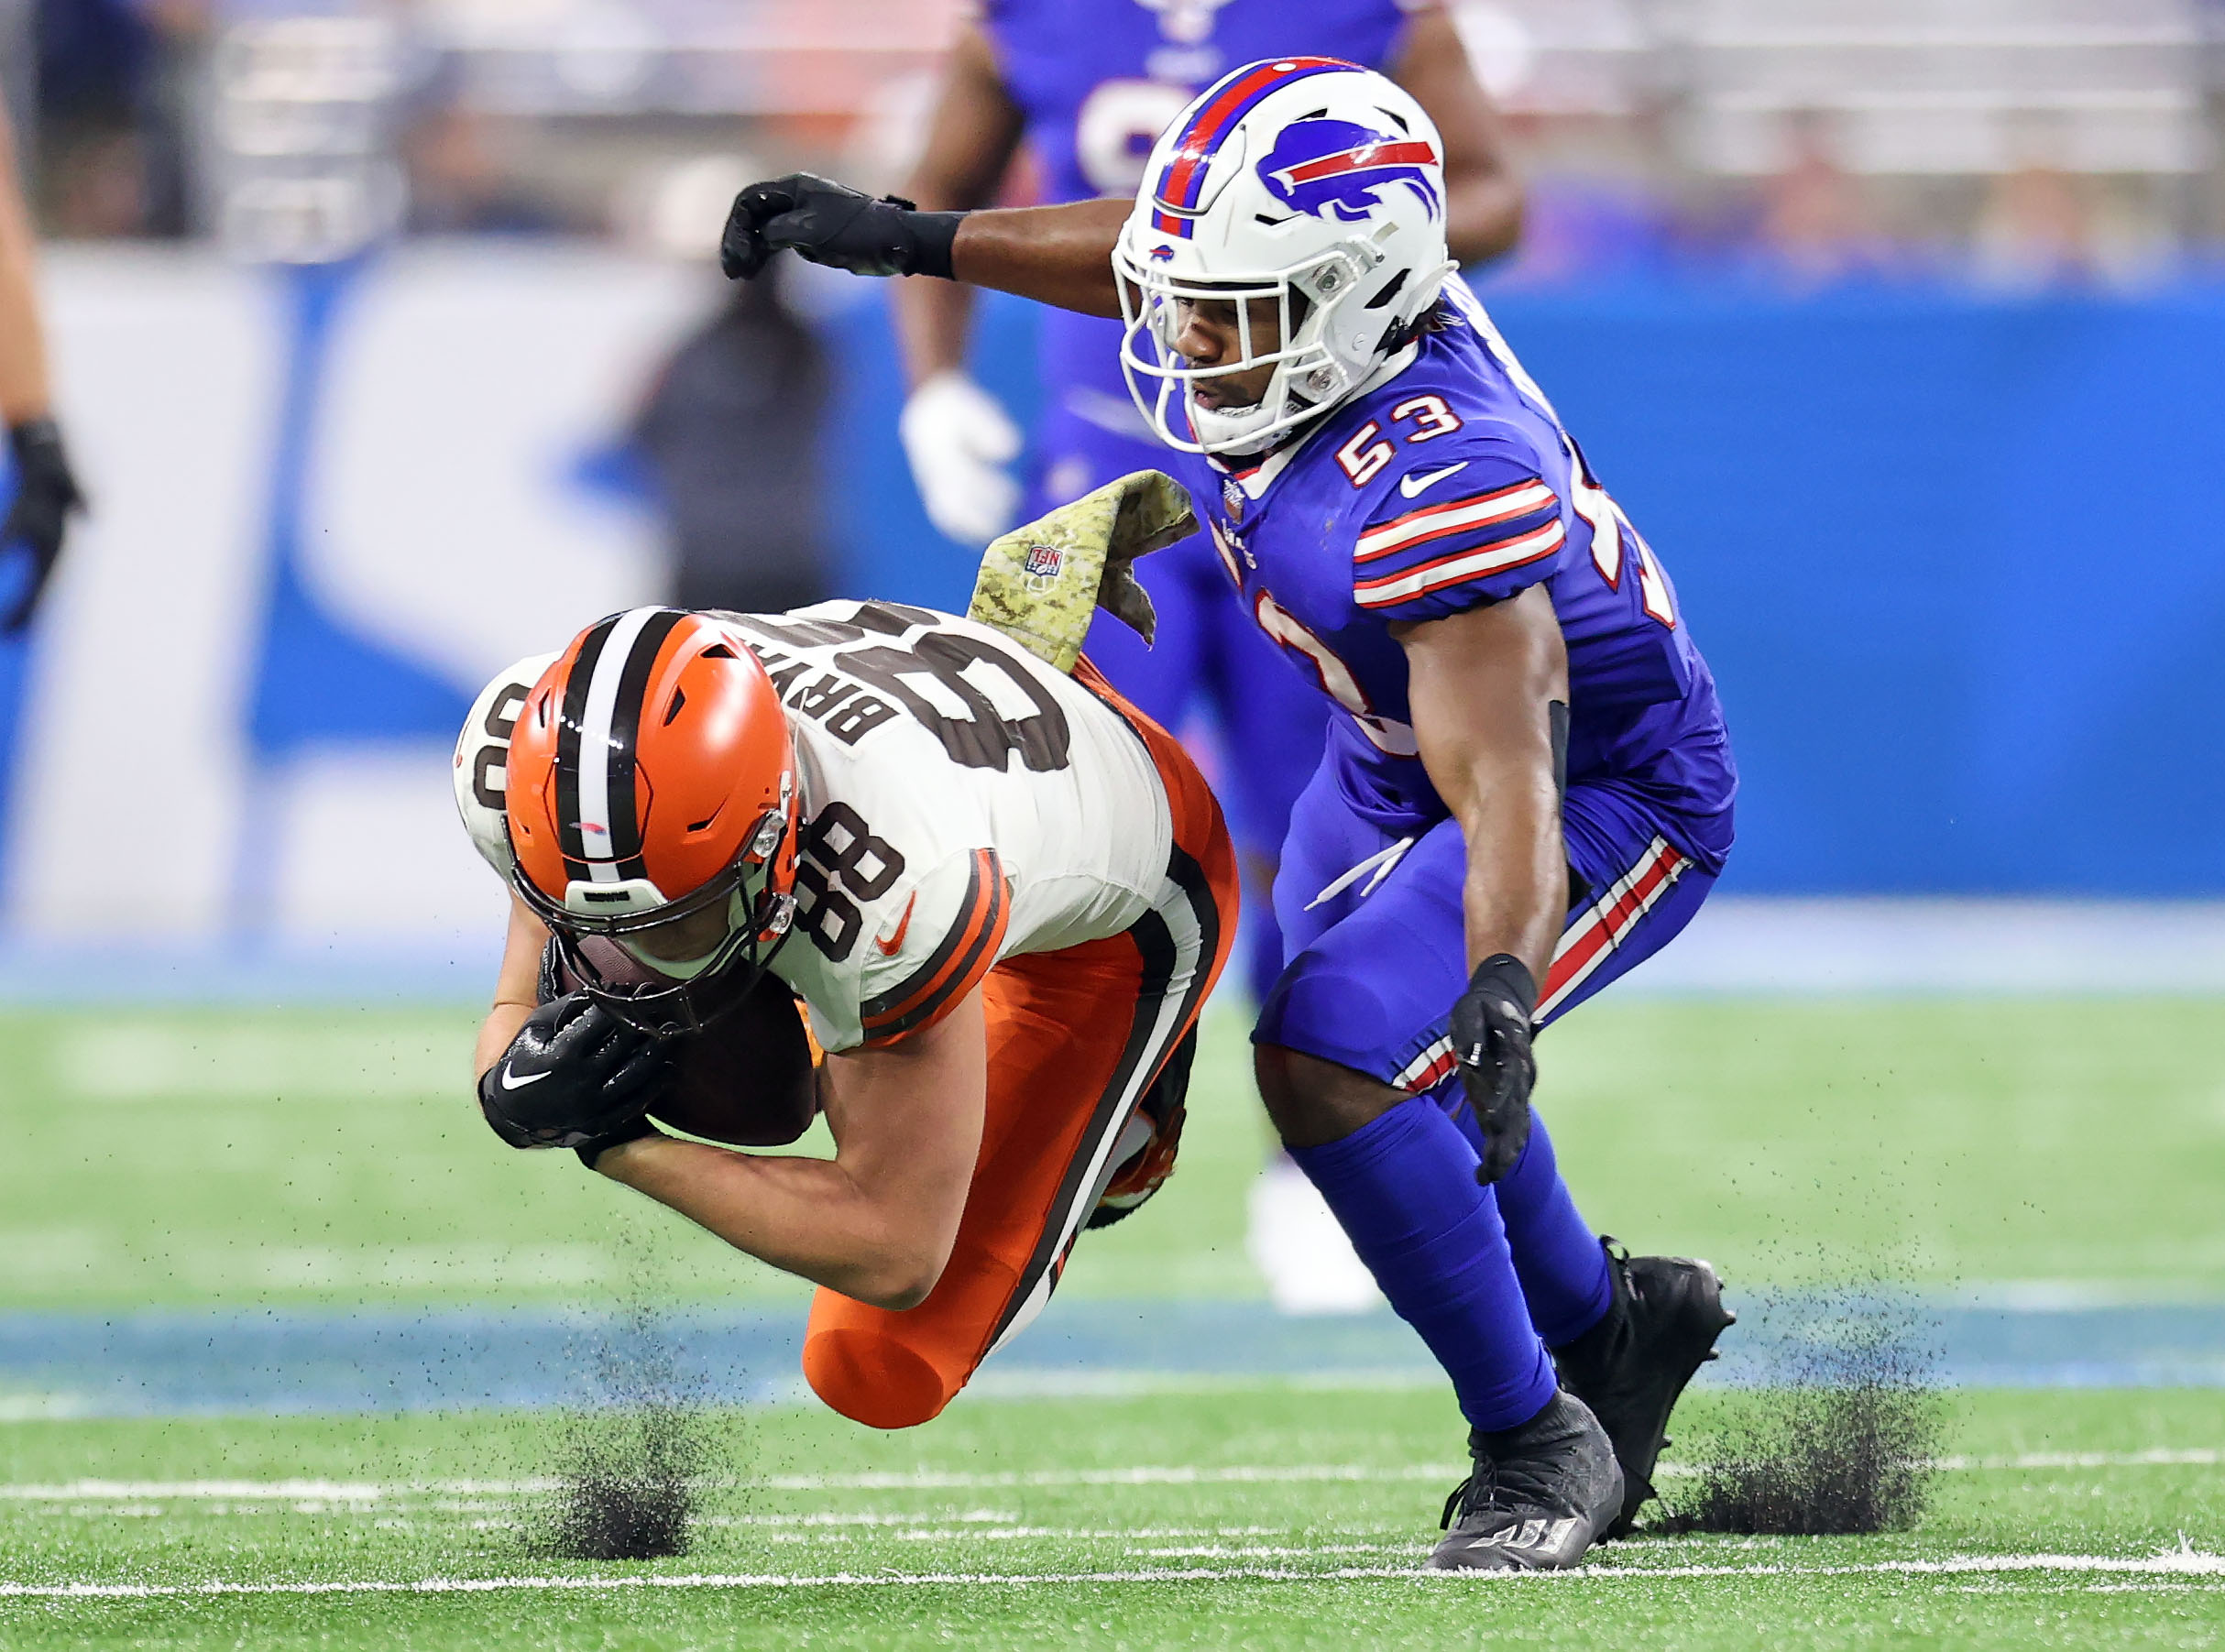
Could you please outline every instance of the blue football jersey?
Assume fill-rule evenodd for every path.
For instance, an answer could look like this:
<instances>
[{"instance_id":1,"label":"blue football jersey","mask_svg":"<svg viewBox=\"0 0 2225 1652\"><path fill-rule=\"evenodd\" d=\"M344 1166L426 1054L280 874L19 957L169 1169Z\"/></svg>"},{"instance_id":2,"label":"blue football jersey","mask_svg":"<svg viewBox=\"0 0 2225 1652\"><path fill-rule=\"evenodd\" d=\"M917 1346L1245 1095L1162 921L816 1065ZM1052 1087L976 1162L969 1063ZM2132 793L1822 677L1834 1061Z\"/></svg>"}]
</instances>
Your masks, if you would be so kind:
<instances>
[{"instance_id":1,"label":"blue football jersey","mask_svg":"<svg viewBox=\"0 0 2225 1652\"><path fill-rule=\"evenodd\" d=\"M1595 479L1543 393L1519 365L1466 286L1454 277L1446 286L1446 325L1422 334L1410 363L1248 472L1168 450L1168 465L1189 485L1228 570L1257 623L1350 717L1349 802L1389 817L1430 821L1445 813L1419 762L1408 709L1407 662L1392 625L1439 618L1547 585L1567 646L1571 707L1570 783L1617 782L1640 789L1682 826L1684 848L1712 873L1727 851L1736 774L1712 678L1692 639L1665 567Z\"/></svg>"},{"instance_id":2,"label":"blue football jersey","mask_svg":"<svg viewBox=\"0 0 2225 1652\"><path fill-rule=\"evenodd\" d=\"M1136 193L1153 143L1195 94L1238 64L1296 52L1340 58L1376 69L1384 69L1395 54L1407 16L1435 0L986 0L980 16L1006 89L1025 117L1025 135L1044 172L1046 199L1059 202ZM1119 323L1051 311L1043 319L1040 356L1044 382L1090 421L1147 439L1118 367Z\"/></svg>"}]
</instances>

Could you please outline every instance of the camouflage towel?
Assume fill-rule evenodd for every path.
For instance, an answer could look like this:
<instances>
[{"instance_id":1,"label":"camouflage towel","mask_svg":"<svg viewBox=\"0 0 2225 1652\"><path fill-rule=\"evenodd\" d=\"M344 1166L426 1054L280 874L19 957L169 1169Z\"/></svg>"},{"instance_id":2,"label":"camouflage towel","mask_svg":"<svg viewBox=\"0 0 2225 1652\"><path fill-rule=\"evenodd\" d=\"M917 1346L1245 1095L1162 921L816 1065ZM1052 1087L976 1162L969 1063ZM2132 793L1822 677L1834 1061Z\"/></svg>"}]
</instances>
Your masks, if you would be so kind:
<instances>
[{"instance_id":1,"label":"camouflage towel","mask_svg":"<svg viewBox=\"0 0 2225 1652\"><path fill-rule=\"evenodd\" d=\"M1071 673L1079 658L1093 613L1102 606L1151 642L1156 635L1156 616L1149 597L1131 570L1135 559L1185 538L1199 529L1188 493L1171 476L1147 469L1130 474L993 541L984 552L967 616L1002 631L1058 669Z\"/></svg>"}]
</instances>

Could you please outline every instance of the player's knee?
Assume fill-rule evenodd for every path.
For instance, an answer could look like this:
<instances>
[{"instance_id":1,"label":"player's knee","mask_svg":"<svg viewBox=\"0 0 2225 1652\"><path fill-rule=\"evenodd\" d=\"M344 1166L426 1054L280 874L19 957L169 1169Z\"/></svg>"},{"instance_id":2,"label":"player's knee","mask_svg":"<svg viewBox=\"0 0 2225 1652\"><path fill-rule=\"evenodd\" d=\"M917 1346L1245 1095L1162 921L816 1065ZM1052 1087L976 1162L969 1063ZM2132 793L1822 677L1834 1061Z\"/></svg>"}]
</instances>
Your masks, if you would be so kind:
<instances>
[{"instance_id":1,"label":"player's knee","mask_svg":"<svg viewBox=\"0 0 2225 1652\"><path fill-rule=\"evenodd\" d=\"M1255 1045L1255 1077L1264 1103L1282 1142L1291 1147L1317 1146L1344 1138L1408 1097L1406 1093L1343 1067L1276 1045Z\"/></svg>"},{"instance_id":2,"label":"player's knee","mask_svg":"<svg viewBox=\"0 0 2225 1652\"><path fill-rule=\"evenodd\" d=\"M963 1384L962 1375L953 1378L902 1340L872 1328L848 1327L808 1332L802 1355L803 1373L813 1390L830 1408L853 1420L876 1428L895 1429L918 1426L936 1417Z\"/></svg>"}]
</instances>

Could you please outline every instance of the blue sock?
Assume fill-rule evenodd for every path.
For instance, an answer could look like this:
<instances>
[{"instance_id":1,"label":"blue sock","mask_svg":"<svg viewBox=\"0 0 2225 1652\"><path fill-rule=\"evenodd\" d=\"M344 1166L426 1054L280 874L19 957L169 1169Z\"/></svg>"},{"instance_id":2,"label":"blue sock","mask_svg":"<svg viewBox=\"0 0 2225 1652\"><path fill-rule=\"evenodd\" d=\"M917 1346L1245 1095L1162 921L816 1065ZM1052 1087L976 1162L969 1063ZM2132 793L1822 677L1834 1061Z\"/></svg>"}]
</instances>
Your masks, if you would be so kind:
<instances>
[{"instance_id":1,"label":"blue sock","mask_svg":"<svg viewBox=\"0 0 2225 1652\"><path fill-rule=\"evenodd\" d=\"M1605 1252L1558 1173L1556 1157L1543 1121L1533 1114L1531 1134L1515 1169L1494 1188L1532 1323L1548 1347L1563 1347L1600 1322L1612 1304L1612 1285Z\"/></svg>"},{"instance_id":2,"label":"blue sock","mask_svg":"<svg viewBox=\"0 0 2225 1652\"><path fill-rule=\"evenodd\" d=\"M1324 1146L1291 1148L1291 1155L1321 1192L1397 1312L1415 1328L1451 1378L1463 1415L1477 1428L1498 1431L1529 1421L1551 1399L1557 1380L1524 1304L1493 1192L1474 1182L1476 1157L1455 1124L1427 1098L1403 1100L1356 1132Z\"/></svg>"}]
</instances>

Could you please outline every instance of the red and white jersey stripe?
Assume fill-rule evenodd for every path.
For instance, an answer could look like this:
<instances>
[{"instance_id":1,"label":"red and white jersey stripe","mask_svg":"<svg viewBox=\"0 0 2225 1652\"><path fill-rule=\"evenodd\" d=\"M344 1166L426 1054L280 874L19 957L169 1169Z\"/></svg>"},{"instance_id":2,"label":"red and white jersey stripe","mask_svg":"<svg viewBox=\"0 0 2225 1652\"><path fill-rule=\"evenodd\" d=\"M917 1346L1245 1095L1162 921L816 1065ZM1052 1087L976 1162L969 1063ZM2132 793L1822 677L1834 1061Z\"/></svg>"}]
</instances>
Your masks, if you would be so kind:
<instances>
[{"instance_id":1,"label":"red and white jersey stripe","mask_svg":"<svg viewBox=\"0 0 2225 1652\"><path fill-rule=\"evenodd\" d=\"M1558 506L1557 495L1542 480L1533 479L1481 495L1433 504L1364 531L1357 541L1354 563L1365 563L1411 547L1452 534L1509 521Z\"/></svg>"},{"instance_id":2,"label":"red and white jersey stripe","mask_svg":"<svg viewBox=\"0 0 2225 1652\"><path fill-rule=\"evenodd\" d=\"M1390 607L1435 592L1555 556L1566 542L1566 529L1557 518L1539 527L1508 539L1463 549L1422 563L1376 577L1354 581L1354 598L1361 607L1372 609Z\"/></svg>"},{"instance_id":3,"label":"red and white jersey stripe","mask_svg":"<svg viewBox=\"0 0 2225 1652\"><path fill-rule=\"evenodd\" d=\"M1587 981L1693 864L1689 857L1657 835L1628 872L1575 915L1562 935L1542 987L1534 1019L1542 1023ZM1457 1064L1450 1037L1439 1037L1419 1053L1392 1080L1397 1087L1416 1094L1424 1093L1451 1075Z\"/></svg>"}]
</instances>

